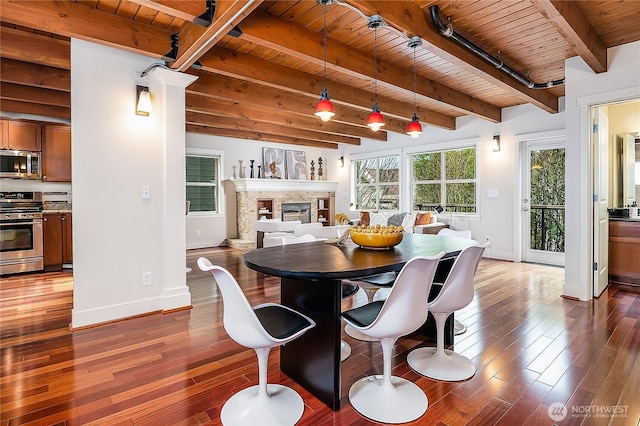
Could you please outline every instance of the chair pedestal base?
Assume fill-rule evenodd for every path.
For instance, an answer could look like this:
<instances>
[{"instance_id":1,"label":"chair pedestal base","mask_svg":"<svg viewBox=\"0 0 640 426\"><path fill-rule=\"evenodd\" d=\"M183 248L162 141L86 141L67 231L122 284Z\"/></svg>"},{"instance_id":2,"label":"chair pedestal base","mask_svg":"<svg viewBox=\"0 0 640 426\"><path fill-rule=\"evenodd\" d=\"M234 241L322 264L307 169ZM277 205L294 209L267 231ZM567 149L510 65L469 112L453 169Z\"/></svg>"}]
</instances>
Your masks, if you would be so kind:
<instances>
[{"instance_id":1,"label":"chair pedestal base","mask_svg":"<svg viewBox=\"0 0 640 426\"><path fill-rule=\"evenodd\" d=\"M352 351L351 347L348 343L343 340L341 340L341 361L343 361L347 359L350 355Z\"/></svg>"},{"instance_id":2,"label":"chair pedestal base","mask_svg":"<svg viewBox=\"0 0 640 426\"><path fill-rule=\"evenodd\" d=\"M349 391L349 400L354 409L367 418L384 423L403 423L415 420L426 412L428 405L428 399L420 387L405 379L395 376L391 377L392 386L384 385L383 375L375 375L360 379L353 384Z\"/></svg>"},{"instance_id":3,"label":"chair pedestal base","mask_svg":"<svg viewBox=\"0 0 640 426\"><path fill-rule=\"evenodd\" d=\"M344 330L347 335L355 339L363 341L369 341L374 342L379 340L378 338L367 335L361 332L354 327L349 324L347 324Z\"/></svg>"},{"instance_id":4,"label":"chair pedestal base","mask_svg":"<svg viewBox=\"0 0 640 426\"><path fill-rule=\"evenodd\" d=\"M459 321L454 319L454 335L459 335L464 334L467 330L467 326L463 323Z\"/></svg>"},{"instance_id":5,"label":"chair pedestal base","mask_svg":"<svg viewBox=\"0 0 640 426\"><path fill-rule=\"evenodd\" d=\"M302 416L304 409L303 400L297 392L285 386L274 384L267 384L268 397L258 397L259 386L253 386L242 390L232 396L224 405L221 412L221 420L223 424L228 425L294 425Z\"/></svg>"},{"instance_id":6,"label":"chair pedestal base","mask_svg":"<svg viewBox=\"0 0 640 426\"><path fill-rule=\"evenodd\" d=\"M473 376L476 370L475 365L467 358L453 351L444 349L444 353L438 353L434 347L426 347L412 350L407 357L407 362L412 369L422 375L434 379L446 381L460 381L465 380Z\"/></svg>"}]
</instances>

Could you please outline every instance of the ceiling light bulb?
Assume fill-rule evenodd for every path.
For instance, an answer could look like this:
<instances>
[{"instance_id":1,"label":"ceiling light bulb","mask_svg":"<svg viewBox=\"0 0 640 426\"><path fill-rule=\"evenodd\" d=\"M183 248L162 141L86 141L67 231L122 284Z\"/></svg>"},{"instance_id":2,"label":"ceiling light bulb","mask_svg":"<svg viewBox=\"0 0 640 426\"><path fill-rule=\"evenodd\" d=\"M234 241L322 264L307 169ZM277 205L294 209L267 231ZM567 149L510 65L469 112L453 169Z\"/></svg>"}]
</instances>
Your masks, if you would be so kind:
<instances>
[{"instance_id":1,"label":"ceiling light bulb","mask_svg":"<svg viewBox=\"0 0 640 426\"><path fill-rule=\"evenodd\" d=\"M316 110L315 115L319 117L324 122L328 122L335 114L333 105L327 93L326 89L324 89L320 99L316 106Z\"/></svg>"},{"instance_id":2,"label":"ceiling light bulb","mask_svg":"<svg viewBox=\"0 0 640 426\"><path fill-rule=\"evenodd\" d=\"M407 134L411 136L411 138L416 139L422 132L422 127L416 114L414 113L412 120L409 124L407 128Z\"/></svg>"},{"instance_id":3,"label":"ceiling light bulb","mask_svg":"<svg viewBox=\"0 0 640 426\"><path fill-rule=\"evenodd\" d=\"M373 108L368 118L367 126L371 128L371 130L375 132L378 131L385 125L383 117L376 102L374 104Z\"/></svg>"}]
</instances>

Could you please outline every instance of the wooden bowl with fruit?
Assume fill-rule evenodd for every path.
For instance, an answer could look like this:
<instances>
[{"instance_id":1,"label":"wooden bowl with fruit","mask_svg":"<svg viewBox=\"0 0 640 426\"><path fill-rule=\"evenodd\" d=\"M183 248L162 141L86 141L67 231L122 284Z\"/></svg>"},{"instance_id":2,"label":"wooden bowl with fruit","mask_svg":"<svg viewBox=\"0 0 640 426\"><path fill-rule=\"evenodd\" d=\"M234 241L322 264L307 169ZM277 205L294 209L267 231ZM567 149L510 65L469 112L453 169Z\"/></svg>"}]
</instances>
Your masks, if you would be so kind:
<instances>
[{"instance_id":1,"label":"wooden bowl with fruit","mask_svg":"<svg viewBox=\"0 0 640 426\"><path fill-rule=\"evenodd\" d=\"M353 226L349 229L351 238L353 242L363 248L383 250L392 248L401 242L403 238L403 227L391 225L385 226L380 225L368 226L361 225L359 226Z\"/></svg>"}]
</instances>

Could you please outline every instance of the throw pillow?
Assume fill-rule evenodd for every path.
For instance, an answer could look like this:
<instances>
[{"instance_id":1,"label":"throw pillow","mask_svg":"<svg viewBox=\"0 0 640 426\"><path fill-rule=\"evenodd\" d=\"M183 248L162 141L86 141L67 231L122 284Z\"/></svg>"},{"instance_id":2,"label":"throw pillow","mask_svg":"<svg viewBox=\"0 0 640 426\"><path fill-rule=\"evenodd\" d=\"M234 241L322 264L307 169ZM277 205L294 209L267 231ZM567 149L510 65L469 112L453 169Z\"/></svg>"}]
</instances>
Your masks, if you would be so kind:
<instances>
[{"instance_id":1,"label":"throw pillow","mask_svg":"<svg viewBox=\"0 0 640 426\"><path fill-rule=\"evenodd\" d=\"M416 216L415 225L428 225L431 221L430 213L428 212L426 213L417 213Z\"/></svg>"},{"instance_id":2,"label":"throw pillow","mask_svg":"<svg viewBox=\"0 0 640 426\"><path fill-rule=\"evenodd\" d=\"M365 226L369 226L370 221L370 217L369 212L364 211L366 212L360 212L360 224Z\"/></svg>"},{"instance_id":3,"label":"throw pillow","mask_svg":"<svg viewBox=\"0 0 640 426\"><path fill-rule=\"evenodd\" d=\"M370 213L369 226L371 227L375 227L378 225L383 226L387 225L387 219L386 215L381 213L372 212Z\"/></svg>"},{"instance_id":4,"label":"throw pillow","mask_svg":"<svg viewBox=\"0 0 640 426\"><path fill-rule=\"evenodd\" d=\"M404 218L405 217L407 213L405 211L404 213L400 213L394 214L390 216L387 222L388 225L393 225L397 227L398 226L402 225Z\"/></svg>"}]
</instances>

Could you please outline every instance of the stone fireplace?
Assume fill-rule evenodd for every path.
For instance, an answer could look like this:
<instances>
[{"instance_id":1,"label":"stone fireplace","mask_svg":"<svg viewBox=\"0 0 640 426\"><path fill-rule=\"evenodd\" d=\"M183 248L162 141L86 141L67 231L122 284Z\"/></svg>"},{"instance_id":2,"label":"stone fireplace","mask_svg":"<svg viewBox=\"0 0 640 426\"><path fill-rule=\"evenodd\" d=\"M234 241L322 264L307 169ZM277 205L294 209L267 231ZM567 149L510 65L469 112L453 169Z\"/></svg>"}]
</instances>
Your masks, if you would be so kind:
<instances>
[{"instance_id":1,"label":"stone fireplace","mask_svg":"<svg viewBox=\"0 0 640 426\"><path fill-rule=\"evenodd\" d=\"M308 215L310 222L316 222L318 215L318 198L325 198L335 200L335 193L338 183L326 181L311 181L276 179L232 179L236 195L237 238L228 240L228 244L233 247L249 248L252 242L255 249L256 236L255 223L258 217L258 200L268 199L272 201L272 218L283 219L283 204L303 204L309 208Z\"/></svg>"}]
</instances>

